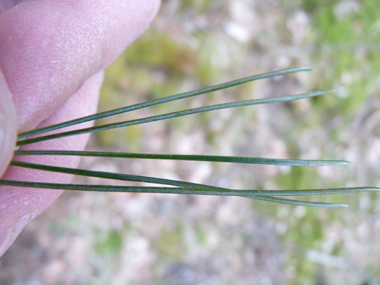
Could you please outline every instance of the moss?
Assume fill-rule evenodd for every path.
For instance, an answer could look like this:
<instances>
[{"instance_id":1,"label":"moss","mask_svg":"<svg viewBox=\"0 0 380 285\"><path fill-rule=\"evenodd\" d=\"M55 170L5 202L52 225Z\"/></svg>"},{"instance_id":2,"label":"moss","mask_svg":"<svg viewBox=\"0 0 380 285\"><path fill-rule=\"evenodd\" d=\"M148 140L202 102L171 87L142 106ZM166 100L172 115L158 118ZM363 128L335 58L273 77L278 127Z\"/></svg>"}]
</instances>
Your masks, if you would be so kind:
<instances>
[{"instance_id":1,"label":"moss","mask_svg":"<svg viewBox=\"0 0 380 285\"><path fill-rule=\"evenodd\" d=\"M99 145L99 146L104 147L109 147L115 145L119 140L119 134L118 130L114 129L111 129L107 130L99 132L96 133L96 138Z\"/></svg>"},{"instance_id":2,"label":"moss","mask_svg":"<svg viewBox=\"0 0 380 285\"><path fill-rule=\"evenodd\" d=\"M120 253L121 250L123 246L123 240L122 235L120 232L114 231L110 231L112 232L103 233L99 233L99 232L96 234L97 240L93 246L96 253L100 255L110 255L108 254L114 255Z\"/></svg>"},{"instance_id":3,"label":"moss","mask_svg":"<svg viewBox=\"0 0 380 285\"><path fill-rule=\"evenodd\" d=\"M123 142L124 140L127 144L128 151L133 152L139 152L141 147L141 139L142 129L140 125L134 125L133 126L129 126L129 127L124 129L123 134L124 132L124 137Z\"/></svg>"},{"instance_id":4,"label":"moss","mask_svg":"<svg viewBox=\"0 0 380 285\"><path fill-rule=\"evenodd\" d=\"M172 259L177 260L181 259L186 253L186 249L185 244L183 238L182 232L180 229L172 230L168 230L164 229L161 233L160 237L157 241L156 247L160 255L164 256L164 257Z\"/></svg>"},{"instance_id":5,"label":"moss","mask_svg":"<svg viewBox=\"0 0 380 285\"><path fill-rule=\"evenodd\" d=\"M195 229L195 231L196 239L197 243L202 245L205 244L206 240L206 233L199 227Z\"/></svg>"},{"instance_id":6,"label":"moss","mask_svg":"<svg viewBox=\"0 0 380 285\"><path fill-rule=\"evenodd\" d=\"M128 66L135 66L146 65L152 67L164 68L171 76L175 76L181 73L189 73L194 72L197 63L195 55L190 48L179 44L167 34L156 32L158 31L147 31L129 48L126 51L123 56Z\"/></svg>"},{"instance_id":7,"label":"moss","mask_svg":"<svg viewBox=\"0 0 380 285\"><path fill-rule=\"evenodd\" d=\"M213 2L217 2L214 0L183 0L181 1L180 2L180 8L179 6L180 11L183 11L187 9L193 9L197 10L197 12L204 14L208 12Z\"/></svg>"}]
</instances>

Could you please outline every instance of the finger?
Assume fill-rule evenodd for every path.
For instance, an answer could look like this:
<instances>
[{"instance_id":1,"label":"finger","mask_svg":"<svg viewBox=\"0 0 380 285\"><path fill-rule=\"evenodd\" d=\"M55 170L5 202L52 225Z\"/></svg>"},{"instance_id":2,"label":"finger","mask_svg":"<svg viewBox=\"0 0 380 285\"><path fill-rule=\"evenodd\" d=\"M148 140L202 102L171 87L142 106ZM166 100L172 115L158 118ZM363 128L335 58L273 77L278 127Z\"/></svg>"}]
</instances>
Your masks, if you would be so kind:
<instances>
[{"instance_id":1,"label":"finger","mask_svg":"<svg viewBox=\"0 0 380 285\"><path fill-rule=\"evenodd\" d=\"M17 4L17 0L0 0L0 13L1 13L9 9L10 9Z\"/></svg>"},{"instance_id":2,"label":"finger","mask_svg":"<svg viewBox=\"0 0 380 285\"><path fill-rule=\"evenodd\" d=\"M5 252L27 223L32 219L40 214L62 193L62 191L27 188L20 188L0 186L0 256ZM99 73L88 79L84 84L54 115L47 119L40 125L41 127L92 114L96 111L99 92L102 82L103 74ZM10 166L4 176L4 179L12 180L31 181L66 183L71 181L72 176L63 174L52 174L48 172L40 171L29 169L23 169ZM80 135L82 136L68 137L34 144L22 147L22 149L42 149L46 150L51 149L75 149L82 150L87 142L88 135ZM21 161L44 164L55 165L62 165L75 168L79 162L79 157L32 156L16 158ZM87 127L91 126L91 123L86 123L81 126Z\"/></svg>"},{"instance_id":3,"label":"finger","mask_svg":"<svg viewBox=\"0 0 380 285\"><path fill-rule=\"evenodd\" d=\"M56 0L52 1L27 1L0 14L0 67L13 94L17 115L19 132L34 128L43 120L55 112L83 83L87 78L101 70L116 58L125 48L131 42L146 29L157 11L159 4L159 0L85 0L81 1L67 0Z\"/></svg>"}]
</instances>

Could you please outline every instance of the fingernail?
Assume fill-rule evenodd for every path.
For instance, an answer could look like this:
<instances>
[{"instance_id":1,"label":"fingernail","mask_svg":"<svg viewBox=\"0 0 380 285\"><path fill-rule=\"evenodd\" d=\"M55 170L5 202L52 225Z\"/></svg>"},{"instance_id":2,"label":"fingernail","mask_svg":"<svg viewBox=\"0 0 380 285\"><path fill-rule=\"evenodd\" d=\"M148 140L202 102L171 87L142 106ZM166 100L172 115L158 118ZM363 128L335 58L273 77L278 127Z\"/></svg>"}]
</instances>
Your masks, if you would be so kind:
<instances>
[{"instance_id":1,"label":"fingernail","mask_svg":"<svg viewBox=\"0 0 380 285\"><path fill-rule=\"evenodd\" d=\"M4 134L4 132L2 128L0 126L0 150L1 152L3 142Z\"/></svg>"},{"instance_id":2,"label":"fingernail","mask_svg":"<svg viewBox=\"0 0 380 285\"><path fill-rule=\"evenodd\" d=\"M16 113L11 93L8 87L5 79L3 75L0 70L0 179L5 171L11 159L12 159L17 137L17 128Z\"/></svg>"}]
</instances>

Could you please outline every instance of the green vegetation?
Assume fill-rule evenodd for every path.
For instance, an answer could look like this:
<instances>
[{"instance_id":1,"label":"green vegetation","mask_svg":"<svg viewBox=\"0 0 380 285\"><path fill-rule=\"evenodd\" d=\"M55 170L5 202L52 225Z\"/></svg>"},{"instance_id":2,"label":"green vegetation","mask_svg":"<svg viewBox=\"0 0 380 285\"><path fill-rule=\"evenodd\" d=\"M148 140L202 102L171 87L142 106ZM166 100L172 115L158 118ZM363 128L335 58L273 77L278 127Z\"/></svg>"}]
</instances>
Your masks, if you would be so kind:
<instances>
[{"instance_id":1,"label":"green vegetation","mask_svg":"<svg viewBox=\"0 0 380 285\"><path fill-rule=\"evenodd\" d=\"M94 245L95 252L96 252L101 255L106 255L104 254L111 255L115 255L120 254L123 244L122 236L121 233L114 231L110 232L108 232L104 234L98 234L98 239Z\"/></svg>"},{"instance_id":2,"label":"green vegetation","mask_svg":"<svg viewBox=\"0 0 380 285\"><path fill-rule=\"evenodd\" d=\"M171 260L178 260L185 256L186 252L186 246L184 242L182 233L180 229L172 230L166 230L164 229L161 233L161 235L156 243L156 248L160 255Z\"/></svg>"}]
</instances>

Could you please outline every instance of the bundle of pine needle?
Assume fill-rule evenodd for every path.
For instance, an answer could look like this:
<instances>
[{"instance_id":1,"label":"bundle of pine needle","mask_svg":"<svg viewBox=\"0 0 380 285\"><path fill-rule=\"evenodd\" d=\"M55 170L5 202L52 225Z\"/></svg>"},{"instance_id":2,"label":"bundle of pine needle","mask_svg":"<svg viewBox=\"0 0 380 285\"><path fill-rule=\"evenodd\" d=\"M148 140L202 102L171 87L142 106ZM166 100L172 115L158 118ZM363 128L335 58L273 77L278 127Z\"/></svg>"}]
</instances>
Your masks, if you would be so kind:
<instances>
[{"instance_id":1,"label":"bundle of pine needle","mask_svg":"<svg viewBox=\"0 0 380 285\"><path fill-rule=\"evenodd\" d=\"M182 181L143 176L108 172L86 170L29 163L13 160L10 165L19 167L35 169L46 171L127 181L150 183L161 185L163 187L129 186L114 186L79 184L41 183L36 182L5 180L0 180L0 185L54 189L109 192L161 193L237 196L286 204L319 207L344 207L348 205L301 201L278 197L285 196L297 196L316 195L339 194L368 191L379 191L379 188L371 187L292 190L244 190L230 189ZM96 114L19 134L17 145L20 146L67 136L72 136L115 128L124 127L184 116L223 109L243 106L276 103L302 99L331 93L333 91L315 91L301 94L220 104L196 108L143 118L70 131L64 131L50 135L46 133L67 127L148 107L173 101L200 95L228 88L256 80L275 77L297 72L308 71L312 69L307 67L282 70L253 76L194 91L179 94ZM215 162L299 166L320 166L347 165L349 161L339 160L298 160L251 157L219 156L197 155L151 154L107 152L73 151L53 150L16 150L14 156L27 155L92 156L144 159L157 159L203 161Z\"/></svg>"}]
</instances>

